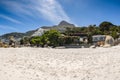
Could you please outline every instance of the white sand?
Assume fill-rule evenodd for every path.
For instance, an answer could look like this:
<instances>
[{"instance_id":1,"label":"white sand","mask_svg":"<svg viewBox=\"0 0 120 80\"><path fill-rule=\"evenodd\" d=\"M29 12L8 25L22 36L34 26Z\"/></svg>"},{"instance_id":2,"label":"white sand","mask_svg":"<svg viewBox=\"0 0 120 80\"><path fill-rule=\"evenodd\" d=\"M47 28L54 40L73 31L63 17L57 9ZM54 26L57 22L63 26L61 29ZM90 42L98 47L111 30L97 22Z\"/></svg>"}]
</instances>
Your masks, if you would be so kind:
<instances>
[{"instance_id":1,"label":"white sand","mask_svg":"<svg viewBox=\"0 0 120 80\"><path fill-rule=\"evenodd\" d=\"M106 48L98 48L94 49L90 48L86 49L85 48L79 49L59 49L33 48L7 48L9 49L0 48L0 80L120 80L120 46L114 46L116 47Z\"/></svg>"}]
</instances>

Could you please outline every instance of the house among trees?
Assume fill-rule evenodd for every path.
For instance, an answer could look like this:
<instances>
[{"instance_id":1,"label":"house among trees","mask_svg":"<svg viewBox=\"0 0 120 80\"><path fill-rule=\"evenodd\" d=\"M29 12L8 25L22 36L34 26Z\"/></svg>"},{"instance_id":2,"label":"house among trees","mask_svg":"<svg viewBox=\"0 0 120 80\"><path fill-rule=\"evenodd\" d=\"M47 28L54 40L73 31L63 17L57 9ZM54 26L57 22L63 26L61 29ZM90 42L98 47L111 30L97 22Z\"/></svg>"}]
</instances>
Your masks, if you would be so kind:
<instances>
[{"instance_id":1,"label":"house among trees","mask_svg":"<svg viewBox=\"0 0 120 80\"><path fill-rule=\"evenodd\" d=\"M59 42L63 42L61 44L61 46L64 46L68 48L79 48L83 46L86 47L88 47L87 42L88 44L88 34L84 33L70 33L67 35L62 35L60 39L62 40Z\"/></svg>"},{"instance_id":2,"label":"house among trees","mask_svg":"<svg viewBox=\"0 0 120 80\"><path fill-rule=\"evenodd\" d=\"M82 43L86 43L87 45L88 41L88 34L84 33L71 33L70 36L77 36L79 38L79 42Z\"/></svg>"},{"instance_id":3,"label":"house among trees","mask_svg":"<svg viewBox=\"0 0 120 80\"><path fill-rule=\"evenodd\" d=\"M93 37L92 35L92 40L94 45L98 46L102 46L107 47L115 45L114 44L114 40L112 36L106 35L94 35Z\"/></svg>"}]
</instances>

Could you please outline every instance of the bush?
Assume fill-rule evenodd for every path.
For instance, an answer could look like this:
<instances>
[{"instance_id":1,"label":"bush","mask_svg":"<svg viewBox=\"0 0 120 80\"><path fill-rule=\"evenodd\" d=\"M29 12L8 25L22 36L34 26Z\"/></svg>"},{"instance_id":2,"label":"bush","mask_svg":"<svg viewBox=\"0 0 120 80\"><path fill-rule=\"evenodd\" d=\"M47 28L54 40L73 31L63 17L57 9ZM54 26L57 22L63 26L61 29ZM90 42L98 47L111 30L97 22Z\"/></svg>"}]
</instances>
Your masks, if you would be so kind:
<instances>
[{"instance_id":1,"label":"bush","mask_svg":"<svg viewBox=\"0 0 120 80\"><path fill-rule=\"evenodd\" d=\"M59 38L61 35L58 31L54 30L52 30L45 32L42 36L38 36L31 38L30 43L35 46L40 46L44 47L46 45L54 47L59 46L59 40L60 42Z\"/></svg>"},{"instance_id":2,"label":"bush","mask_svg":"<svg viewBox=\"0 0 120 80\"><path fill-rule=\"evenodd\" d=\"M59 32L56 30L52 30L45 32L45 34L43 34L42 38L43 36L46 37L42 40L47 39L45 41L47 45L52 46L54 47L59 46L59 40L60 42L59 37L61 36L60 32Z\"/></svg>"}]
</instances>

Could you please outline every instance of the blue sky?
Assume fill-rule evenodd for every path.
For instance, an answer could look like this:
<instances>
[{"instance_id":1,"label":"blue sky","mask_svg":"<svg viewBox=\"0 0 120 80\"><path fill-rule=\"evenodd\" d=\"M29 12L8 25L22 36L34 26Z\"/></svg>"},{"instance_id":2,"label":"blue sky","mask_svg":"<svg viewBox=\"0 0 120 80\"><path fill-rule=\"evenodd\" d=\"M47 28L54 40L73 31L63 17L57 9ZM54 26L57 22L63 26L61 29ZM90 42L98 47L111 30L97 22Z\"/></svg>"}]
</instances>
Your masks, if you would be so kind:
<instances>
[{"instance_id":1,"label":"blue sky","mask_svg":"<svg viewBox=\"0 0 120 80\"><path fill-rule=\"evenodd\" d=\"M45 25L45 26L49 26L58 24L60 21L65 20L71 23L75 24L79 26L87 26L93 24L99 25L101 22L105 21L109 21L113 23L113 24L120 25L120 0L0 0L0 35L11 32L25 32L29 30L33 30Z\"/></svg>"}]
</instances>

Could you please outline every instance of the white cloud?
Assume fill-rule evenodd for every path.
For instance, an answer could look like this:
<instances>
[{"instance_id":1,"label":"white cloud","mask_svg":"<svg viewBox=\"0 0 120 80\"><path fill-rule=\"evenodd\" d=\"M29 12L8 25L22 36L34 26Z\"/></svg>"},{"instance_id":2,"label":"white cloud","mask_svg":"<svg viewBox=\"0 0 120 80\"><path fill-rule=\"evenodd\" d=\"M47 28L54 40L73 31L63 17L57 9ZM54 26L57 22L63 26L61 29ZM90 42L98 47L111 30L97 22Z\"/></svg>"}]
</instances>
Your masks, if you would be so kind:
<instances>
[{"instance_id":1,"label":"white cloud","mask_svg":"<svg viewBox=\"0 0 120 80\"><path fill-rule=\"evenodd\" d=\"M7 30L17 31L19 29L16 29L16 28L4 25L0 25L0 29Z\"/></svg>"},{"instance_id":2,"label":"white cloud","mask_svg":"<svg viewBox=\"0 0 120 80\"><path fill-rule=\"evenodd\" d=\"M54 23L57 23L61 21L62 20L70 21L70 19L67 15L58 1L54 0L22 0L18 1L8 0L3 1L5 0L3 0L2 3L8 6L7 7L10 11L11 9L13 13L15 13L20 16L21 14L23 15L27 15L32 17L39 18L43 17L45 19Z\"/></svg>"},{"instance_id":3,"label":"white cloud","mask_svg":"<svg viewBox=\"0 0 120 80\"><path fill-rule=\"evenodd\" d=\"M40 7L35 8L41 13L43 14L41 15L45 16L43 17L55 23L60 21L63 20L70 21L70 19L65 12L60 4L55 0L45 0L47 1L43 0L38 2L40 3Z\"/></svg>"},{"instance_id":4,"label":"white cloud","mask_svg":"<svg viewBox=\"0 0 120 80\"><path fill-rule=\"evenodd\" d=\"M0 14L0 17L10 21L15 23L19 23L20 25L21 22L17 20L7 16Z\"/></svg>"}]
</instances>

